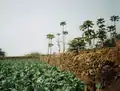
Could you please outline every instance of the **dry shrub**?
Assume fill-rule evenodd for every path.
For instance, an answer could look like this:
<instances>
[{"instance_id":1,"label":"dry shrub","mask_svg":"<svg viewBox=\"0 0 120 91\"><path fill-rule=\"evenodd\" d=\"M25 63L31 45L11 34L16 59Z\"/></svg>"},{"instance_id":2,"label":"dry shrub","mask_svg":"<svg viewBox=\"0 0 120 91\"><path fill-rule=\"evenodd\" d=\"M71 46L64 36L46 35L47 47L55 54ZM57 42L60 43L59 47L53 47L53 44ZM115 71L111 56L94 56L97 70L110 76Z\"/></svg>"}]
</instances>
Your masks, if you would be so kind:
<instances>
[{"instance_id":1,"label":"dry shrub","mask_svg":"<svg viewBox=\"0 0 120 91\"><path fill-rule=\"evenodd\" d=\"M107 48L99 49L87 50L79 52L79 53L77 56L75 53L71 52L69 52L62 54L53 55L44 57L43 61L47 61L46 60L50 63L48 64L54 65L59 67L63 70L68 70L74 73L76 76L77 77L84 81L87 84L93 83L97 83L100 82L100 78L99 69L101 67L101 63L107 60L115 62L115 64L120 65L120 47L115 47L113 48ZM110 85L112 86L108 88L111 88L115 83L116 85L116 81L112 80L115 81ZM112 90L115 91L120 91L118 90ZM111 91L109 90L104 90L107 91ZM106 88L108 89L107 86Z\"/></svg>"}]
</instances>

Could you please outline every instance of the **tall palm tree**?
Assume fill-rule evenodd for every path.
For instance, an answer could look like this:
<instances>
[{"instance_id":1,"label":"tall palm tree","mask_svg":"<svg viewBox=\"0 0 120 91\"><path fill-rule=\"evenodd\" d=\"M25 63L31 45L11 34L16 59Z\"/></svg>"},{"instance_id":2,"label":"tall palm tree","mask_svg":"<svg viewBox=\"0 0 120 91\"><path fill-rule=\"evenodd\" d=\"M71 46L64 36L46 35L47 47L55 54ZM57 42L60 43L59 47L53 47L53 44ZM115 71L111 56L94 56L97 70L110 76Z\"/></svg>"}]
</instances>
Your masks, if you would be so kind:
<instances>
[{"instance_id":1,"label":"tall palm tree","mask_svg":"<svg viewBox=\"0 0 120 91\"><path fill-rule=\"evenodd\" d=\"M83 25L80 26L80 30L84 31L83 35L81 35L85 38L85 42L86 40L89 44L90 47L91 45L92 36L94 31L93 29L92 29L94 24L93 23L93 22L89 20L85 20L87 21L84 21Z\"/></svg>"},{"instance_id":2,"label":"tall palm tree","mask_svg":"<svg viewBox=\"0 0 120 91\"><path fill-rule=\"evenodd\" d=\"M104 42L107 37L106 33L105 29L106 31L105 24L104 25L105 21L104 18L99 18L98 20L97 18L97 22L98 28L99 28L97 32L97 36L100 40L102 44L101 46L103 47L104 46Z\"/></svg>"},{"instance_id":3,"label":"tall palm tree","mask_svg":"<svg viewBox=\"0 0 120 91\"><path fill-rule=\"evenodd\" d=\"M120 18L119 16L116 16L114 15L110 17L110 19L113 23L113 24L115 27L115 34L116 32L116 22L118 22Z\"/></svg>"},{"instance_id":4,"label":"tall palm tree","mask_svg":"<svg viewBox=\"0 0 120 91\"><path fill-rule=\"evenodd\" d=\"M60 33L57 33L58 39L57 44L58 42L57 46L58 44L58 51L60 54L60 40L59 36L60 38Z\"/></svg>"},{"instance_id":5,"label":"tall palm tree","mask_svg":"<svg viewBox=\"0 0 120 91\"><path fill-rule=\"evenodd\" d=\"M62 32L63 38L63 52L65 52L65 35L69 34L67 33L69 32L65 31L65 27L64 27L66 24L66 22L64 21L62 22L60 22L60 26L62 26L63 28Z\"/></svg>"},{"instance_id":6,"label":"tall palm tree","mask_svg":"<svg viewBox=\"0 0 120 91\"><path fill-rule=\"evenodd\" d=\"M49 40L48 45L48 54L51 54L52 52L52 48L53 44L52 43L52 39L56 37L52 34L48 34L46 35L48 40Z\"/></svg>"}]
</instances>

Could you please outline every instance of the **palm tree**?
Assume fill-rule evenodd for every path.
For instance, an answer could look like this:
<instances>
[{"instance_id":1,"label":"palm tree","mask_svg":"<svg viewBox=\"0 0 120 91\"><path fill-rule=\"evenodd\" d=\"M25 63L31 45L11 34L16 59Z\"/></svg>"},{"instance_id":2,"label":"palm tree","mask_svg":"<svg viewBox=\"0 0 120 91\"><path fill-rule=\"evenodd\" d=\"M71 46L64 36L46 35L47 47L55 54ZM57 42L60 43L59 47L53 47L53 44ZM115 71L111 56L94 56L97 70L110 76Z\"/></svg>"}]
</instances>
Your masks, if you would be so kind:
<instances>
[{"instance_id":1,"label":"palm tree","mask_svg":"<svg viewBox=\"0 0 120 91\"><path fill-rule=\"evenodd\" d=\"M85 20L87 21L84 21L83 25L80 26L80 30L84 31L83 35L81 35L85 38L85 42L86 40L89 44L90 47L91 45L92 36L94 31L93 29L92 29L94 24L93 23L93 22L89 20Z\"/></svg>"},{"instance_id":2,"label":"palm tree","mask_svg":"<svg viewBox=\"0 0 120 91\"><path fill-rule=\"evenodd\" d=\"M60 22L60 26L64 27L63 28L62 35L63 33L63 52L65 52L65 35L69 34L67 33L69 32L65 31L64 25L65 27L66 23L65 21L62 22Z\"/></svg>"},{"instance_id":3,"label":"palm tree","mask_svg":"<svg viewBox=\"0 0 120 91\"><path fill-rule=\"evenodd\" d=\"M60 38L60 33L57 33L58 39L57 44L58 42L58 50L60 54L60 40L59 36Z\"/></svg>"},{"instance_id":4,"label":"palm tree","mask_svg":"<svg viewBox=\"0 0 120 91\"><path fill-rule=\"evenodd\" d=\"M114 15L110 17L110 19L113 23L113 24L115 27L115 35L116 33L116 22L118 22L120 18L119 16L116 16Z\"/></svg>"},{"instance_id":5,"label":"palm tree","mask_svg":"<svg viewBox=\"0 0 120 91\"><path fill-rule=\"evenodd\" d=\"M52 48L53 44L52 43L52 39L56 37L52 34L48 34L46 35L48 40L49 40L48 45L48 55L50 53L51 55L52 51Z\"/></svg>"},{"instance_id":6,"label":"palm tree","mask_svg":"<svg viewBox=\"0 0 120 91\"><path fill-rule=\"evenodd\" d=\"M102 48L104 45L104 40L107 38L106 33L105 29L106 31L105 24L104 25L105 21L104 18L99 18L98 20L97 18L97 22L98 28L99 28L97 32L97 36L100 40L102 44Z\"/></svg>"}]
</instances>

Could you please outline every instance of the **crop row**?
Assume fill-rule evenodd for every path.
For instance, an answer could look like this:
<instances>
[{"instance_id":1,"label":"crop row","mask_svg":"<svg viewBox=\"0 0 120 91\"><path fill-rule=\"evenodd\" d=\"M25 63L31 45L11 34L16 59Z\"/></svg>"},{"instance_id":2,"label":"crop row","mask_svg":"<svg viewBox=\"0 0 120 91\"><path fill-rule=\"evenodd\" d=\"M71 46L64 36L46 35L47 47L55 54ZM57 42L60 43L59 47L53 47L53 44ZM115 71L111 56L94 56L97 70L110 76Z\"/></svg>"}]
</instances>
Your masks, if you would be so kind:
<instances>
[{"instance_id":1,"label":"crop row","mask_svg":"<svg viewBox=\"0 0 120 91\"><path fill-rule=\"evenodd\" d=\"M63 71L60 71L60 69L54 66L51 66L45 63L39 61L35 59L16 60L16 61L9 59L11 60L0 60L0 91L83 91L84 85L79 79L76 79L72 73Z\"/></svg>"}]
</instances>

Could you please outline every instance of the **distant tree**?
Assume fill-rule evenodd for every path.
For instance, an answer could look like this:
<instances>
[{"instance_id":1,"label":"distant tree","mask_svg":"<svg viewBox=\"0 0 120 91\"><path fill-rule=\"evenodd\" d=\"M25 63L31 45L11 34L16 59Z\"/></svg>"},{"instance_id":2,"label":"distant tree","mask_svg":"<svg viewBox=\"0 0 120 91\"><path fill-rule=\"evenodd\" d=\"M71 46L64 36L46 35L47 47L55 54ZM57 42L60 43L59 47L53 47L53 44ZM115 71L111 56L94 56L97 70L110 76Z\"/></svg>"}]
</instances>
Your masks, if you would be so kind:
<instances>
[{"instance_id":1,"label":"distant tree","mask_svg":"<svg viewBox=\"0 0 120 91\"><path fill-rule=\"evenodd\" d=\"M85 20L87 21L84 21L83 25L80 26L80 30L84 31L83 36L85 40L85 41L89 43L89 46L91 46L91 41L93 37L94 32L93 28L92 30L94 24L93 23L93 22L89 20Z\"/></svg>"},{"instance_id":2,"label":"distant tree","mask_svg":"<svg viewBox=\"0 0 120 91\"><path fill-rule=\"evenodd\" d=\"M24 55L26 56L37 57L37 58L41 56L41 53L37 52L32 52Z\"/></svg>"},{"instance_id":3,"label":"distant tree","mask_svg":"<svg viewBox=\"0 0 120 91\"><path fill-rule=\"evenodd\" d=\"M0 57L4 57L5 56L5 52L1 50L3 49L0 48Z\"/></svg>"},{"instance_id":4,"label":"distant tree","mask_svg":"<svg viewBox=\"0 0 120 91\"><path fill-rule=\"evenodd\" d=\"M63 42L62 40L63 44L63 52L65 52L65 35L69 34L68 33L68 31L65 31L65 27L64 27L66 24L66 22L64 21L62 22L60 22L60 26L62 26L63 28L62 32L63 36Z\"/></svg>"},{"instance_id":5,"label":"distant tree","mask_svg":"<svg viewBox=\"0 0 120 91\"><path fill-rule=\"evenodd\" d=\"M82 37L79 37L75 38L68 43L69 46L68 51L76 51L77 52L82 49L85 49L85 43L83 38Z\"/></svg>"},{"instance_id":6,"label":"distant tree","mask_svg":"<svg viewBox=\"0 0 120 91\"><path fill-rule=\"evenodd\" d=\"M97 35L98 39L100 40L102 45L101 46L103 47L104 42L107 37L106 32L107 34L106 30L104 22L105 24L105 22L104 18L99 18L98 20L97 18L97 23L99 30L98 28Z\"/></svg>"},{"instance_id":7,"label":"distant tree","mask_svg":"<svg viewBox=\"0 0 120 91\"><path fill-rule=\"evenodd\" d=\"M112 21L115 28L115 35L116 33L116 22L118 22L120 18L119 16L114 15L110 17L111 22Z\"/></svg>"},{"instance_id":8,"label":"distant tree","mask_svg":"<svg viewBox=\"0 0 120 91\"><path fill-rule=\"evenodd\" d=\"M52 51L52 48L53 44L52 43L52 39L56 37L52 34L48 34L46 35L48 40L49 40L48 45L48 55L50 53L51 55Z\"/></svg>"}]
</instances>

